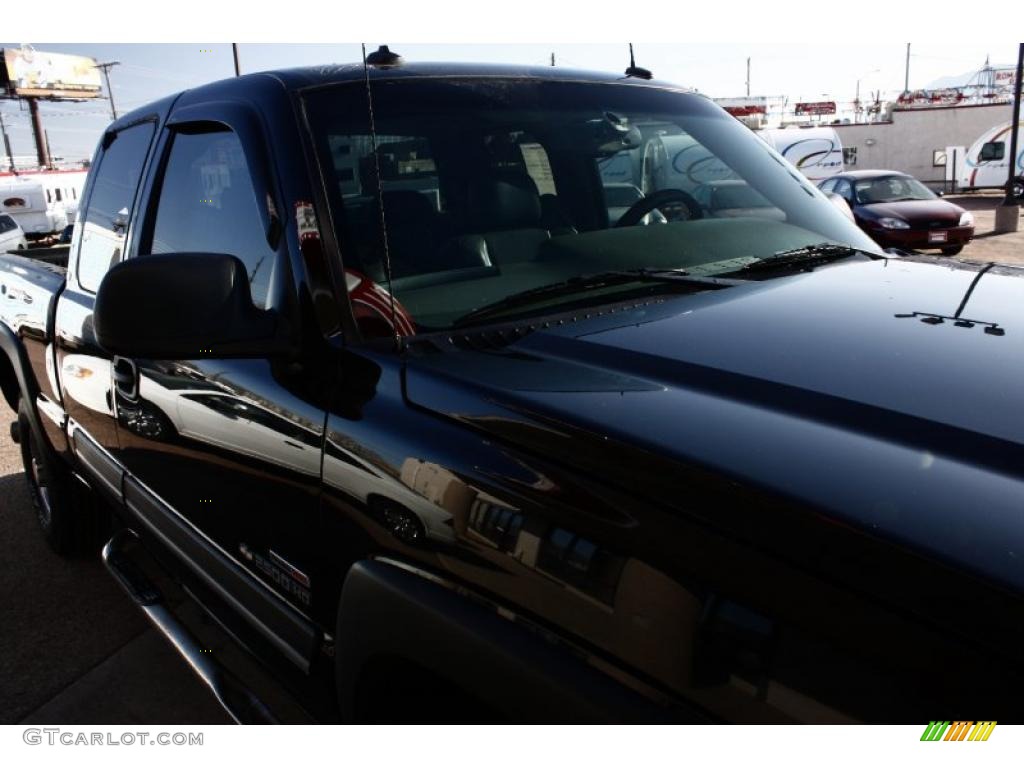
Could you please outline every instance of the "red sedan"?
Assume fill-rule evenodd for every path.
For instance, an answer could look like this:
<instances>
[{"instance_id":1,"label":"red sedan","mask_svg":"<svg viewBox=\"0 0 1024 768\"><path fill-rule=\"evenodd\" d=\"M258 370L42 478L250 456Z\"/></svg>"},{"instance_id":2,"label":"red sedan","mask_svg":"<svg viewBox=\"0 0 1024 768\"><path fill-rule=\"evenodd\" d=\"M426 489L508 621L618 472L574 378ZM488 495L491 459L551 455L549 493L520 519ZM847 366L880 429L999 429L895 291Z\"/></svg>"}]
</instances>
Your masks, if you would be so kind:
<instances>
[{"instance_id":1,"label":"red sedan","mask_svg":"<svg viewBox=\"0 0 1024 768\"><path fill-rule=\"evenodd\" d=\"M944 255L956 255L974 236L974 219L970 212L940 197L910 175L890 171L857 171L840 174L824 181L818 186L822 191L839 195L850 205L856 224L882 246L906 249L940 249Z\"/></svg>"}]
</instances>

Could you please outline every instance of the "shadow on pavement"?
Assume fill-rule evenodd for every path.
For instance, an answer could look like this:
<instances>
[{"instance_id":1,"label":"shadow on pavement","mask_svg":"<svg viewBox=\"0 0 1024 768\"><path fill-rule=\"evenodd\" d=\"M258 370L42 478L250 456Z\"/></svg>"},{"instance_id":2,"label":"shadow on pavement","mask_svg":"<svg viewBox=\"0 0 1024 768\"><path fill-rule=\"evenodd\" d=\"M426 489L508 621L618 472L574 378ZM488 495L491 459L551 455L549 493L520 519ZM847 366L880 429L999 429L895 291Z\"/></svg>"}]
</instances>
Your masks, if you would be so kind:
<instances>
[{"instance_id":1,"label":"shadow on pavement","mask_svg":"<svg viewBox=\"0 0 1024 768\"><path fill-rule=\"evenodd\" d=\"M62 559L50 552L39 532L22 474L0 476L0 538L5 548L0 563L0 723L16 723L27 719L35 722L116 724L147 723L224 723L224 715L165 640L156 634L104 569L98 552L71 560Z\"/></svg>"}]
</instances>

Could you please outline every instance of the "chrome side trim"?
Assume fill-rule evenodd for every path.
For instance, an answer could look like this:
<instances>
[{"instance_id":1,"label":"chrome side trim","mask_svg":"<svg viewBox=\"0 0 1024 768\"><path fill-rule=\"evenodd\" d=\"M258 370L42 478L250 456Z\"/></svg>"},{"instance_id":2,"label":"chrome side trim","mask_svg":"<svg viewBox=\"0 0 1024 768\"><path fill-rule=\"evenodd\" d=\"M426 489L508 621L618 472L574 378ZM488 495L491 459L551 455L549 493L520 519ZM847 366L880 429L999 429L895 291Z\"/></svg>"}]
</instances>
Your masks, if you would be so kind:
<instances>
[{"instance_id":1,"label":"chrome side trim","mask_svg":"<svg viewBox=\"0 0 1024 768\"><path fill-rule=\"evenodd\" d=\"M44 415L62 431L65 429L67 414L62 408L48 399L43 394L37 396L36 404L38 411Z\"/></svg>"},{"instance_id":2,"label":"chrome side trim","mask_svg":"<svg viewBox=\"0 0 1024 768\"><path fill-rule=\"evenodd\" d=\"M138 487L172 514L176 520L188 527L192 535L198 538L215 550L224 558L243 572L253 577L268 594L273 596L277 602L301 620L310 621L307 617L293 605L256 575L251 569L240 560L207 535L192 522L136 476L126 471L126 479L130 479Z\"/></svg>"},{"instance_id":3,"label":"chrome side trim","mask_svg":"<svg viewBox=\"0 0 1024 768\"><path fill-rule=\"evenodd\" d=\"M92 477L101 482L105 488L119 500L123 500L123 486L124 470L120 463L105 449L89 436L88 432L69 419L68 429L69 443L76 458L89 470Z\"/></svg>"},{"instance_id":4,"label":"chrome side trim","mask_svg":"<svg viewBox=\"0 0 1024 768\"><path fill-rule=\"evenodd\" d=\"M318 644L315 624L190 521L135 476L127 472L116 458L96 442L70 417L67 430L75 454L91 475L113 494L139 525L143 526L174 553L176 558L244 620L304 673L308 673L312 657ZM214 553L228 569L237 572L231 583L240 588L245 587L250 595L257 594L269 610L255 610L241 601L235 592L204 569L196 559L182 548L181 539L169 536L167 528L142 509L144 505L156 507L163 518L185 530L190 540ZM100 466L100 462L108 463L120 473L116 487ZM295 640L300 633L310 634L299 647L288 641L287 636ZM280 617L289 631L282 636L279 624L270 616ZM78 445L73 438L80 435ZM86 451L81 451L80 446L86 446Z\"/></svg>"},{"instance_id":5,"label":"chrome side trim","mask_svg":"<svg viewBox=\"0 0 1024 768\"><path fill-rule=\"evenodd\" d=\"M278 722L258 697L242 685L208 654L202 653L200 645L166 606L159 591L131 561L127 550L139 539L133 530L121 529L109 540L102 550L102 559L109 572L121 585L154 626L172 645L211 692L228 715L238 724Z\"/></svg>"},{"instance_id":6,"label":"chrome side trim","mask_svg":"<svg viewBox=\"0 0 1024 768\"><path fill-rule=\"evenodd\" d=\"M236 567L234 558L224 557L222 548L211 542L211 546L205 546L210 540L175 510L146 489L133 475L126 475L124 505L136 522L171 551L178 560L221 600L305 674L308 670L317 645L316 628L310 621L245 568Z\"/></svg>"}]
</instances>

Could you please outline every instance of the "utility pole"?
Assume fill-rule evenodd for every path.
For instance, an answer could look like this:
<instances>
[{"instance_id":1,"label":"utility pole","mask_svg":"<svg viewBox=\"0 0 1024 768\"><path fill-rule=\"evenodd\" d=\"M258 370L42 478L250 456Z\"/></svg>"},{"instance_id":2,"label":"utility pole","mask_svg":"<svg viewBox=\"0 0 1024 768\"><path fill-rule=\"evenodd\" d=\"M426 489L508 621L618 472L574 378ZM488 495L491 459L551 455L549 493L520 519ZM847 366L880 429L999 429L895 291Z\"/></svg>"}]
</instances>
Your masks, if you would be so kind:
<instances>
[{"instance_id":1,"label":"utility pole","mask_svg":"<svg viewBox=\"0 0 1024 768\"><path fill-rule=\"evenodd\" d=\"M113 120L117 120L118 116L116 110L114 99L109 80L109 69L120 64L119 60L109 62L96 64L96 67L102 70L110 103Z\"/></svg>"},{"instance_id":2,"label":"utility pole","mask_svg":"<svg viewBox=\"0 0 1024 768\"><path fill-rule=\"evenodd\" d=\"M232 42L232 47L234 63L235 75L236 77L240 76L240 68L238 50L238 44Z\"/></svg>"},{"instance_id":3,"label":"utility pole","mask_svg":"<svg viewBox=\"0 0 1024 768\"><path fill-rule=\"evenodd\" d=\"M905 94L909 93L909 78L910 60L910 56L911 44L907 42L906 51L905 81L904 95Z\"/></svg>"},{"instance_id":4,"label":"utility pole","mask_svg":"<svg viewBox=\"0 0 1024 768\"><path fill-rule=\"evenodd\" d=\"M751 59L752 58L748 57L746 62L747 66L746 91L747 98L750 96L751 76Z\"/></svg>"},{"instance_id":5,"label":"utility pole","mask_svg":"<svg viewBox=\"0 0 1024 768\"><path fill-rule=\"evenodd\" d=\"M42 168L48 168L50 165L50 159L41 117L39 110L37 97L26 97L26 101L28 102L36 148L38 165Z\"/></svg>"},{"instance_id":6,"label":"utility pole","mask_svg":"<svg viewBox=\"0 0 1024 768\"><path fill-rule=\"evenodd\" d=\"M13 172L15 169L12 150L9 137L6 131L6 126L4 125L2 112L0 114L0 133L2 133L4 145L9 164L9 170Z\"/></svg>"},{"instance_id":7,"label":"utility pole","mask_svg":"<svg viewBox=\"0 0 1024 768\"><path fill-rule=\"evenodd\" d=\"M1022 75L1024 75L1024 43L1019 44L1014 90L1013 115L1011 127L1011 141L1005 197L1001 205L996 208L995 231L1000 232L1013 232L1019 230L1020 206L1014 194L1019 144L1018 138L1019 130L1022 82Z\"/></svg>"},{"instance_id":8,"label":"utility pole","mask_svg":"<svg viewBox=\"0 0 1024 768\"><path fill-rule=\"evenodd\" d=\"M555 53L551 51L550 60L550 64L551 68L556 66L556 62Z\"/></svg>"}]
</instances>

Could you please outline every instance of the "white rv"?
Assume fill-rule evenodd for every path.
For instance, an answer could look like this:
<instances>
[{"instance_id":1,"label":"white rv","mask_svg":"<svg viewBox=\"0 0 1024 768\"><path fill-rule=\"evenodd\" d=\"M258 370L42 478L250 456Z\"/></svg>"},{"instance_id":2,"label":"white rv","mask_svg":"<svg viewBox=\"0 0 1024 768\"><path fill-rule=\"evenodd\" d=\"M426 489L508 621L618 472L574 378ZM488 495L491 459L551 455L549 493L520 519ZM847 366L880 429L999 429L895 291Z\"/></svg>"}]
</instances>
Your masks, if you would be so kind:
<instances>
[{"instance_id":1,"label":"white rv","mask_svg":"<svg viewBox=\"0 0 1024 768\"><path fill-rule=\"evenodd\" d=\"M771 146L811 181L816 184L844 171L844 159L842 143L838 134L833 128L825 127L770 129L755 132L759 137Z\"/></svg>"},{"instance_id":2,"label":"white rv","mask_svg":"<svg viewBox=\"0 0 1024 768\"><path fill-rule=\"evenodd\" d=\"M1007 122L990 129L975 141L967 151L959 180L959 186L964 189L1003 188L1007 183L1011 137L1011 123ZM1024 176L1024 121L1021 120L1018 141L1018 155L1016 159L1015 177Z\"/></svg>"},{"instance_id":3,"label":"white rv","mask_svg":"<svg viewBox=\"0 0 1024 768\"><path fill-rule=\"evenodd\" d=\"M68 225L74 223L87 174L87 170L57 170L23 173L0 173L0 212L11 215L30 239L61 232Z\"/></svg>"},{"instance_id":4,"label":"white rv","mask_svg":"<svg viewBox=\"0 0 1024 768\"><path fill-rule=\"evenodd\" d=\"M686 134L657 136L647 142L642 159L641 184L643 193L648 194L657 190L670 188L683 190L692 194L706 185L713 182L737 178L733 170L726 165L694 138Z\"/></svg>"}]
</instances>

